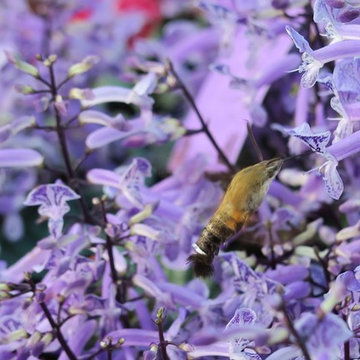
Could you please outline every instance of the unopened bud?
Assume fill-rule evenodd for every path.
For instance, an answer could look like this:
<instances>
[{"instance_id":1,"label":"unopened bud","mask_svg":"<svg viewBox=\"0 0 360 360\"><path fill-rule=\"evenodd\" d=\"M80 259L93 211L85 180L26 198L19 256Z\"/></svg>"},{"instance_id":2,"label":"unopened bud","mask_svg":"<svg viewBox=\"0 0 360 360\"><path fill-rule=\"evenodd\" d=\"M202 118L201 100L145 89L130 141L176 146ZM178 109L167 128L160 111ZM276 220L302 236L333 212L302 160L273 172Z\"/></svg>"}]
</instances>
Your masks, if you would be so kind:
<instances>
[{"instance_id":1,"label":"unopened bud","mask_svg":"<svg viewBox=\"0 0 360 360\"><path fill-rule=\"evenodd\" d=\"M48 58L51 63L54 63L57 59L57 55L55 54L51 54Z\"/></svg>"},{"instance_id":2,"label":"unopened bud","mask_svg":"<svg viewBox=\"0 0 360 360\"><path fill-rule=\"evenodd\" d=\"M42 342L46 345L44 346L48 345L53 341L54 337L52 333L46 333L42 338Z\"/></svg>"},{"instance_id":3,"label":"unopened bud","mask_svg":"<svg viewBox=\"0 0 360 360\"><path fill-rule=\"evenodd\" d=\"M7 299L11 297L9 293L5 291L0 290L0 300L2 300Z\"/></svg>"},{"instance_id":4,"label":"unopened bud","mask_svg":"<svg viewBox=\"0 0 360 360\"><path fill-rule=\"evenodd\" d=\"M100 204L100 199L96 197L92 198L92 203L95 207L96 206Z\"/></svg>"},{"instance_id":5,"label":"unopened bud","mask_svg":"<svg viewBox=\"0 0 360 360\"><path fill-rule=\"evenodd\" d=\"M165 308L161 307L157 310L156 319L155 321L157 324L162 322L164 319L164 309Z\"/></svg>"},{"instance_id":6,"label":"unopened bud","mask_svg":"<svg viewBox=\"0 0 360 360\"><path fill-rule=\"evenodd\" d=\"M8 60L11 63L18 69L34 77L39 77L39 72L37 68L29 63L22 60L17 56L11 53L6 51L5 53Z\"/></svg>"},{"instance_id":7,"label":"unopened bud","mask_svg":"<svg viewBox=\"0 0 360 360\"><path fill-rule=\"evenodd\" d=\"M81 74L89 70L96 64L100 61L98 57L93 55L94 56L88 56L82 61L71 66L68 72L68 77L73 77L73 76Z\"/></svg>"},{"instance_id":8,"label":"unopened bud","mask_svg":"<svg viewBox=\"0 0 360 360\"><path fill-rule=\"evenodd\" d=\"M30 281L32 277L30 272L25 272L24 274L24 278L26 281Z\"/></svg>"},{"instance_id":9,"label":"unopened bud","mask_svg":"<svg viewBox=\"0 0 360 360\"><path fill-rule=\"evenodd\" d=\"M125 342L125 339L123 338L119 338L119 339L116 344L115 346L118 347L122 346Z\"/></svg>"},{"instance_id":10,"label":"unopened bud","mask_svg":"<svg viewBox=\"0 0 360 360\"><path fill-rule=\"evenodd\" d=\"M331 312L335 305L340 302L343 298L345 294L346 290L345 286L340 282L335 282L330 289L324 300L320 305L318 312L319 319L320 318L321 318L327 313Z\"/></svg>"},{"instance_id":11,"label":"unopened bud","mask_svg":"<svg viewBox=\"0 0 360 360\"><path fill-rule=\"evenodd\" d=\"M57 297L59 304L63 304L64 303L66 299L65 296L64 296L60 294L59 293Z\"/></svg>"},{"instance_id":12,"label":"unopened bud","mask_svg":"<svg viewBox=\"0 0 360 360\"><path fill-rule=\"evenodd\" d=\"M32 94L36 91L33 88L27 85L23 85L17 84L14 86L16 91L20 93L25 95L30 94Z\"/></svg>"},{"instance_id":13,"label":"unopened bud","mask_svg":"<svg viewBox=\"0 0 360 360\"><path fill-rule=\"evenodd\" d=\"M0 291L9 291L10 289L10 287L8 283L0 283Z\"/></svg>"},{"instance_id":14,"label":"unopened bud","mask_svg":"<svg viewBox=\"0 0 360 360\"><path fill-rule=\"evenodd\" d=\"M29 340L28 345L33 346L39 342L40 342L42 334L38 331L35 331L31 336L31 338Z\"/></svg>"}]
</instances>

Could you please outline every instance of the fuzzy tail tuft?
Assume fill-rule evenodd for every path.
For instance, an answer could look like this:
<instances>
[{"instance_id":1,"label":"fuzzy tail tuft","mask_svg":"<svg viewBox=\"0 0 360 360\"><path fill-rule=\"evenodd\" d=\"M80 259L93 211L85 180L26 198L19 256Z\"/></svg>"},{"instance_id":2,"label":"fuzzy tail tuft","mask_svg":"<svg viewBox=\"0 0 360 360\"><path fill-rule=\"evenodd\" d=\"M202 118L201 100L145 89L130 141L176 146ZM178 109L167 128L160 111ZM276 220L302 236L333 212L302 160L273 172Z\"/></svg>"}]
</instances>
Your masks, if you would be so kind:
<instances>
[{"instance_id":1,"label":"fuzzy tail tuft","mask_svg":"<svg viewBox=\"0 0 360 360\"><path fill-rule=\"evenodd\" d=\"M187 262L191 264L194 270L196 276L201 277L207 277L212 275L214 271L214 267L213 267L211 259L209 256L200 254L193 254L188 257Z\"/></svg>"}]
</instances>

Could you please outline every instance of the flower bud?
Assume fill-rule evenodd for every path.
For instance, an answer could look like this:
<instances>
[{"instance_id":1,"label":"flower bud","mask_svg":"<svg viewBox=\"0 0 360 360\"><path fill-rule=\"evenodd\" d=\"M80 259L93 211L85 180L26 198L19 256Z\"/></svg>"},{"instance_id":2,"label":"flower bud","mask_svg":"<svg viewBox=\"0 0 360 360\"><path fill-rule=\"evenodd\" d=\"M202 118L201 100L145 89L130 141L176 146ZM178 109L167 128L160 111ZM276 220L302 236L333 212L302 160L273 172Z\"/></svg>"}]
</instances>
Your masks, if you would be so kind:
<instances>
[{"instance_id":1,"label":"flower bud","mask_svg":"<svg viewBox=\"0 0 360 360\"><path fill-rule=\"evenodd\" d=\"M68 72L68 77L70 78L76 75L78 75L88 71L89 70L96 64L100 61L98 57L93 55L94 56L88 56L82 61L71 66Z\"/></svg>"},{"instance_id":2,"label":"flower bud","mask_svg":"<svg viewBox=\"0 0 360 360\"><path fill-rule=\"evenodd\" d=\"M9 62L13 64L17 69L34 77L37 78L39 77L39 72L37 68L29 63L22 60L17 56L5 50L5 54Z\"/></svg>"},{"instance_id":3,"label":"flower bud","mask_svg":"<svg viewBox=\"0 0 360 360\"><path fill-rule=\"evenodd\" d=\"M50 333L46 333L42 338L42 342L46 345L48 345L53 341L54 337L53 334L49 332Z\"/></svg>"},{"instance_id":4,"label":"flower bud","mask_svg":"<svg viewBox=\"0 0 360 360\"><path fill-rule=\"evenodd\" d=\"M16 84L15 86L15 90L20 93L25 95L29 94L33 94L35 91L32 87L25 85Z\"/></svg>"}]
</instances>

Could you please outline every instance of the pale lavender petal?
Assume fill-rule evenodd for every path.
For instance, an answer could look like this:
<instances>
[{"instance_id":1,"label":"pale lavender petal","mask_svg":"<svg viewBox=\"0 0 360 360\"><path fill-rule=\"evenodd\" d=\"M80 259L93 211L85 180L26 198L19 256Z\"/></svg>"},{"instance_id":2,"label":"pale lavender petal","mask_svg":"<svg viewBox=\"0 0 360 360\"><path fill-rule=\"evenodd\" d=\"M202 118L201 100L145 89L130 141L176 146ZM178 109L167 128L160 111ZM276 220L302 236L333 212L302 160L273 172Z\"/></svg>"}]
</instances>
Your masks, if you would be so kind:
<instances>
[{"instance_id":1,"label":"pale lavender petal","mask_svg":"<svg viewBox=\"0 0 360 360\"><path fill-rule=\"evenodd\" d=\"M256 313L252 309L248 308L241 308L236 310L233 317L226 326L226 330L234 329L233 330L240 328L245 325L250 325L254 324L257 318ZM243 337L238 336L230 337L230 343L229 347L230 351L230 354L236 354L240 353L250 344L249 337L245 336Z\"/></svg>"},{"instance_id":2,"label":"pale lavender petal","mask_svg":"<svg viewBox=\"0 0 360 360\"><path fill-rule=\"evenodd\" d=\"M323 179L325 183L325 187L326 191L330 197L336 200L338 200L342 194L344 189L344 186L341 178L336 168L338 164L337 161L327 161L319 170L322 175Z\"/></svg>"},{"instance_id":3,"label":"pale lavender petal","mask_svg":"<svg viewBox=\"0 0 360 360\"><path fill-rule=\"evenodd\" d=\"M189 289L186 289L182 286L176 284L162 282L162 283L158 284L158 287L165 292L171 294L171 295L175 302L182 306L189 306L195 309L200 309L204 304L206 300L194 292Z\"/></svg>"},{"instance_id":4,"label":"pale lavender petal","mask_svg":"<svg viewBox=\"0 0 360 360\"><path fill-rule=\"evenodd\" d=\"M108 186L116 188L120 188L121 176L113 171L101 169L91 169L87 174L87 179L90 183L99 185Z\"/></svg>"},{"instance_id":5,"label":"pale lavender petal","mask_svg":"<svg viewBox=\"0 0 360 360\"><path fill-rule=\"evenodd\" d=\"M353 335L344 321L336 315L332 313L327 313L320 323L316 314L308 313L303 313L300 319L295 321L295 326L300 335L304 338L308 338L307 347L310 353L314 358L325 350L327 353L335 350L340 345L341 345Z\"/></svg>"},{"instance_id":6,"label":"pale lavender petal","mask_svg":"<svg viewBox=\"0 0 360 360\"><path fill-rule=\"evenodd\" d=\"M87 175L88 180L93 183L101 185L107 185L119 189L127 200L138 208L142 208L143 206L142 194L140 192L140 187L143 187L145 177L149 177L151 174L151 165L145 158L135 158L130 165L125 166L120 169L121 175L115 173L110 171L99 169L92 169Z\"/></svg>"},{"instance_id":7,"label":"pale lavender petal","mask_svg":"<svg viewBox=\"0 0 360 360\"><path fill-rule=\"evenodd\" d=\"M132 90L135 95L140 96L145 96L151 94L154 90L157 84L157 77L155 73L153 72L149 72L136 83ZM130 102L132 97L130 95Z\"/></svg>"},{"instance_id":8,"label":"pale lavender petal","mask_svg":"<svg viewBox=\"0 0 360 360\"><path fill-rule=\"evenodd\" d=\"M47 205L54 204L58 205L62 204L67 201L78 199L81 197L72 190L72 189L65 185L61 184L47 184L45 185L41 185L32 190L28 195L24 203L25 205L30 206L43 205L43 204Z\"/></svg>"},{"instance_id":9,"label":"pale lavender petal","mask_svg":"<svg viewBox=\"0 0 360 360\"><path fill-rule=\"evenodd\" d=\"M311 53L312 53L312 50L307 40L294 29L292 27L288 26L286 26L286 30L289 35L293 41L298 50L302 53L304 52Z\"/></svg>"},{"instance_id":10,"label":"pale lavender petal","mask_svg":"<svg viewBox=\"0 0 360 360\"><path fill-rule=\"evenodd\" d=\"M144 276L137 274L133 276L132 280L134 285L139 287L143 289L146 294L154 298L154 299L162 304L168 308L174 308L174 304L171 295L165 292L164 292L160 289L158 284L156 284L152 281Z\"/></svg>"},{"instance_id":11,"label":"pale lavender petal","mask_svg":"<svg viewBox=\"0 0 360 360\"><path fill-rule=\"evenodd\" d=\"M336 235L336 240L338 241L342 241L350 239L356 237L360 235L360 221L358 221L358 222L351 226L345 227L340 230Z\"/></svg>"},{"instance_id":12,"label":"pale lavender petal","mask_svg":"<svg viewBox=\"0 0 360 360\"><path fill-rule=\"evenodd\" d=\"M195 358L201 358L209 356L217 356L229 358L229 354L228 343L226 342L220 342L209 345L199 346L193 346L193 350L187 353L190 357Z\"/></svg>"},{"instance_id":13,"label":"pale lavender petal","mask_svg":"<svg viewBox=\"0 0 360 360\"><path fill-rule=\"evenodd\" d=\"M295 299L299 299L307 297L311 292L311 288L308 282L302 281L297 281L285 286L284 291L284 299L287 303L288 302Z\"/></svg>"},{"instance_id":14,"label":"pale lavender petal","mask_svg":"<svg viewBox=\"0 0 360 360\"><path fill-rule=\"evenodd\" d=\"M31 271L41 272L46 264L51 254L51 250L43 250L37 247L35 247L17 262L8 268L2 271L0 275L3 281L17 282L21 282L23 280L25 272L33 272Z\"/></svg>"},{"instance_id":15,"label":"pale lavender petal","mask_svg":"<svg viewBox=\"0 0 360 360\"><path fill-rule=\"evenodd\" d=\"M140 95L135 92L131 89L126 88L117 86L105 86L92 89L93 99L80 99L82 106L86 108L105 103L114 102L120 102L128 104L133 104L140 107L151 107L154 102L152 98L146 95Z\"/></svg>"},{"instance_id":16,"label":"pale lavender petal","mask_svg":"<svg viewBox=\"0 0 360 360\"><path fill-rule=\"evenodd\" d=\"M103 112L92 110L88 110L82 112L79 116L79 122L82 124L91 124L89 123L97 124L109 127L113 127L119 130L128 130L129 126L126 121L122 114L118 114L117 116L113 117L109 116Z\"/></svg>"},{"instance_id":17,"label":"pale lavender petal","mask_svg":"<svg viewBox=\"0 0 360 360\"><path fill-rule=\"evenodd\" d=\"M340 281L346 288L348 290L355 292L359 292L360 290L360 282L355 276L354 272L352 271L347 271L337 276L336 282Z\"/></svg>"},{"instance_id":18,"label":"pale lavender petal","mask_svg":"<svg viewBox=\"0 0 360 360\"><path fill-rule=\"evenodd\" d=\"M40 185L31 191L24 202L24 205L29 206L35 206L40 205L38 211L41 216L45 216L49 218L48 225L50 234L57 239L61 236L63 225L63 217L71 208L67 205L67 201L75 200L81 197L70 188L58 181L54 184Z\"/></svg>"},{"instance_id":19,"label":"pale lavender petal","mask_svg":"<svg viewBox=\"0 0 360 360\"><path fill-rule=\"evenodd\" d=\"M0 167L27 167L38 166L42 164L44 159L42 155L35 150L29 149L18 148L16 149L0 149Z\"/></svg>"},{"instance_id":20,"label":"pale lavender petal","mask_svg":"<svg viewBox=\"0 0 360 360\"><path fill-rule=\"evenodd\" d=\"M284 347L276 351L266 358L266 360L294 360L295 358L299 358L299 360L302 356L302 353L300 349L294 346L287 346L289 347Z\"/></svg>"},{"instance_id":21,"label":"pale lavender petal","mask_svg":"<svg viewBox=\"0 0 360 360\"><path fill-rule=\"evenodd\" d=\"M327 151L331 154L339 161L352 155L355 154L360 151L360 131L358 131L344 139L340 140L334 144L333 144L327 148Z\"/></svg>"},{"instance_id":22,"label":"pale lavender petal","mask_svg":"<svg viewBox=\"0 0 360 360\"><path fill-rule=\"evenodd\" d=\"M236 328L239 325L251 324L255 323L256 319L256 313L252 310L248 308L239 308L241 309L237 309L233 317L229 322L226 327L226 329Z\"/></svg>"},{"instance_id":23,"label":"pale lavender petal","mask_svg":"<svg viewBox=\"0 0 360 360\"><path fill-rule=\"evenodd\" d=\"M118 130L114 128L105 127L94 131L87 136L86 140L86 144L87 148L92 150L109 144L115 141L119 140L124 139L134 134L136 132L126 132Z\"/></svg>"},{"instance_id":24,"label":"pale lavender petal","mask_svg":"<svg viewBox=\"0 0 360 360\"><path fill-rule=\"evenodd\" d=\"M320 153L326 153L326 146L330 139L331 134L330 131L321 132L313 133L308 123L303 123L302 125L293 129L283 129L289 135L296 136L294 137L298 138L311 148L314 151Z\"/></svg>"},{"instance_id":25,"label":"pale lavender petal","mask_svg":"<svg viewBox=\"0 0 360 360\"><path fill-rule=\"evenodd\" d=\"M62 231L64 223L64 222L62 218L57 219L49 218L48 223L49 233L56 239L60 238L61 234L62 236Z\"/></svg>"},{"instance_id":26,"label":"pale lavender petal","mask_svg":"<svg viewBox=\"0 0 360 360\"><path fill-rule=\"evenodd\" d=\"M305 266L301 265L290 265L284 266L282 265L278 265L275 270L269 270L265 273L267 277L284 285L292 283L292 282L300 280L304 280L308 275L308 270Z\"/></svg>"}]
</instances>

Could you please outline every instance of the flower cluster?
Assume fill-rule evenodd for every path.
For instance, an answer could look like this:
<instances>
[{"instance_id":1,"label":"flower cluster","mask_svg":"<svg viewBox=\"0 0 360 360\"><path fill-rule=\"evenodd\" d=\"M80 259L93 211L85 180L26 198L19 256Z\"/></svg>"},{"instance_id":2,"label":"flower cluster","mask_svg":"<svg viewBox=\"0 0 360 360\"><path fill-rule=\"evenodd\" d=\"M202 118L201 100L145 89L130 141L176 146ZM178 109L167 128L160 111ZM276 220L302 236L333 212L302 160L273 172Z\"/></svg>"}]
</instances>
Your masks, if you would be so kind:
<instances>
[{"instance_id":1,"label":"flower cluster","mask_svg":"<svg viewBox=\"0 0 360 360\"><path fill-rule=\"evenodd\" d=\"M357 155L360 151L360 5L355 0L317 0L310 2L294 0L243 1L109 0L86 1L54 0L3 1L0 17L0 107L0 205L2 242L0 269L0 358L5 360L40 359L100 360L107 359L183 360L188 359L333 360L360 359L360 162ZM195 277L186 260L195 251L206 257L206 252L195 243L220 204L230 179L239 170L264 158L281 158L282 168L267 192L259 189L264 200L256 212L246 213L246 220L238 232L223 241L214 252L214 273L209 279ZM32 249L11 262L7 247L25 243ZM224 226L239 216L230 205L226 208L234 217L219 217ZM262 183L263 173L254 173L253 184ZM220 234L213 233L208 241L218 242Z\"/></svg>"}]
</instances>

